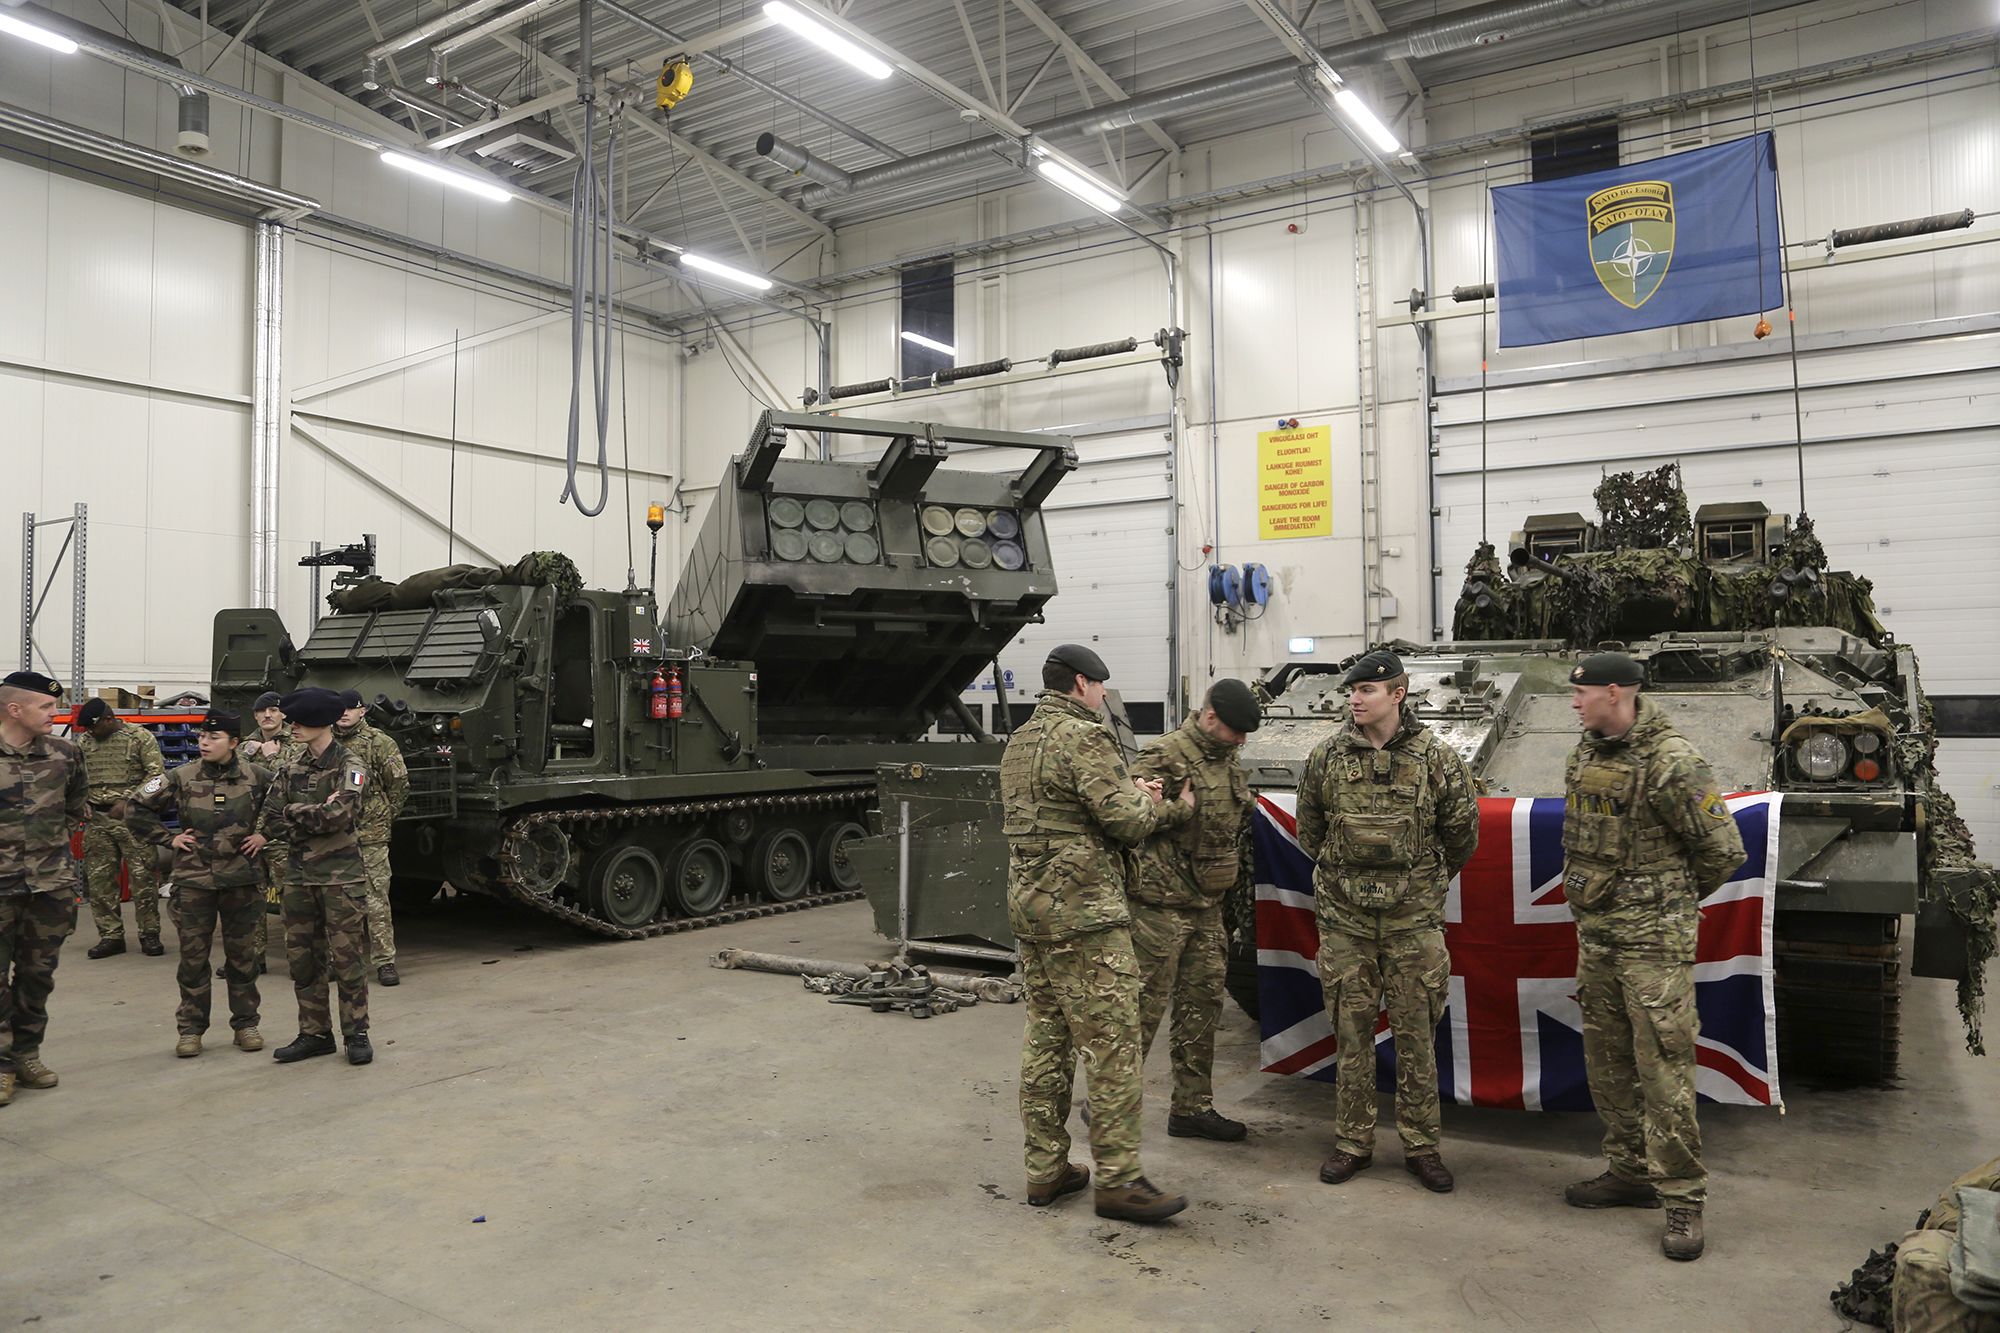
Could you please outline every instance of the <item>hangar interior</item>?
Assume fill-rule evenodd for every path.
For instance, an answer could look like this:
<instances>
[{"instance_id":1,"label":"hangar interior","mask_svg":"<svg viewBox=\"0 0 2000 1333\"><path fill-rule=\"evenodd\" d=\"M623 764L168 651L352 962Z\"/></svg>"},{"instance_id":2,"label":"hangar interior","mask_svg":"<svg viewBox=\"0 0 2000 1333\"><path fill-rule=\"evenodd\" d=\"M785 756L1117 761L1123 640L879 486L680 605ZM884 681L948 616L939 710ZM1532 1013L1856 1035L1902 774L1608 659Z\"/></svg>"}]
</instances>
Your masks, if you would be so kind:
<instances>
[{"instance_id":1,"label":"hangar interior","mask_svg":"<svg viewBox=\"0 0 2000 1333\"><path fill-rule=\"evenodd\" d=\"M217 611L264 607L303 646L335 573L300 561L362 543L386 577L561 551L592 590L656 586L661 613L769 413L938 424L960 469L1011 474L1023 457L978 433L1066 438L1074 463L1038 504L1054 592L936 714L933 739L1014 729L1056 644L1098 652L1141 744L1175 728L1215 680L1451 638L1468 558L1546 515L1592 515L1606 474L1675 465L1689 504L1810 518L1831 566L1869 579L1881 625L1920 656L1943 786L1990 857L2000 825L2000 13L1989 0L806 0L774 5L697 0L0 0L0 450L21 521L21 577L0 579L23 670L152 702L217 689ZM1992 1147L2000 1074L1964 1050L1949 981L1906 980L1899 1083L1861 1090L1794 1089L1788 1117L1722 1107L1711 1135L1721 1222L1703 1283L1622 1258L1559 1208L1521 1211L1522 1184L1596 1153L1593 1117L1446 1109L1470 1184L1447 1222L1400 1192L1363 1207L1314 1183L1328 1089L1261 1073L1257 1023L1232 1007L1221 1027L1216 1089L1276 1152L1252 1164L1166 1140L1159 1168L1198 1200L1178 1237L1014 1212L1018 1009L981 1005L889 1042L703 959L731 944L862 961L883 947L855 902L641 943L592 945L550 920L433 907L398 920L418 984L377 998L384 1059L372 1090L269 1088L276 1071L171 1061L170 967L87 962L72 939L50 1007L65 1089L0 1112L1 1209L33 1234L0 1273L0 1308L57 1327L248 1325L282 1297L292 1323L476 1328L766 1323L1250 1327L1666 1326L1836 1327L1823 1293ZM1783 300L1759 312L1503 347L1493 192L1768 135L1774 155ZM1311 443L1313 516L1292 532L1268 461L1283 436ZM883 441L795 426L777 463L875 459ZM290 1030L280 962L271 964L266 1028ZM1146 1065L1149 1107L1169 1079L1159 1050Z\"/></svg>"}]
</instances>

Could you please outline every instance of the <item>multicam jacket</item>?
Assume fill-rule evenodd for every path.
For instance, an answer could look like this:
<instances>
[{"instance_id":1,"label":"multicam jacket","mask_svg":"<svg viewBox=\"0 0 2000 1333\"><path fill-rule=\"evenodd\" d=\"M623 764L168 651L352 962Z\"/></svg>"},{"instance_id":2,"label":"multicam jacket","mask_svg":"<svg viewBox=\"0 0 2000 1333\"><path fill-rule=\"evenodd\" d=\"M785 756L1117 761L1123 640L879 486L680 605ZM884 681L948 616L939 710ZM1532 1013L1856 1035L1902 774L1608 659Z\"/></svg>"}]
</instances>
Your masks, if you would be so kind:
<instances>
[{"instance_id":1,"label":"multicam jacket","mask_svg":"<svg viewBox=\"0 0 2000 1333\"><path fill-rule=\"evenodd\" d=\"M367 773L369 781L363 795L361 819L357 831L359 842L365 846L387 845L393 824L408 795L409 782L406 764L399 748L391 738L361 722L350 732L335 734L351 760L361 765Z\"/></svg>"},{"instance_id":2,"label":"multicam jacket","mask_svg":"<svg viewBox=\"0 0 2000 1333\"><path fill-rule=\"evenodd\" d=\"M1315 747L1305 765L1297 799L1297 836L1300 849L1315 859L1314 890L1320 928L1371 940L1406 931L1441 927L1448 882L1469 860L1478 841L1478 805L1471 777L1457 753L1424 725L1406 703L1397 731L1380 751L1351 720Z\"/></svg>"},{"instance_id":3,"label":"multicam jacket","mask_svg":"<svg viewBox=\"0 0 2000 1333\"><path fill-rule=\"evenodd\" d=\"M288 852L288 882L295 885L352 887L366 884L366 873L355 830L359 822L363 795L369 781L366 770L352 761L336 739L316 758L302 745L272 774L253 829L275 842L280 834Z\"/></svg>"},{"instance_id":4,"label":"multicam jacket","mask_svg":"<svg viewBox=\"0 0 2000 1333\"><path fill-rule=\"evenodd\" d=\"M1096 712L1062 693L1044 690L1030 719L1009 738L1000 767L1004 833L1009 843L1008 901L1010 922L1018 939L1053 942L1127 922L1124 850L1158 830L1178 826L1192 813L1183 804L1156 802L1135 787L1113 739Z\"/></svg>"},{"instance_id":5,"label":"multicam jacket","mask_svg":"<svg viewBox=\"0 0 2000 1333\"><path fill-rule=\"evenodd\" d=\"M197 836L192 849L175 849L172 878L176 886L216 889L262 885L264 876L258 863L242 855L241 844L252 833L271 778L268 768L236 758L221 766L200 759L181 765L143 783L133 801L140 812L131 823L156 845L169 845L173 836L159 818L168 808L177 806L180 828Z\"/></svg>"},{"instance_id":6,"label":"multicam jacket","mask_svg":"<svg viewBox=\"0 0 2000 1333\"><path fill-rule=\"evenodd\" d=\"M261 730L242 742L239 752L243 759L269 767L275 767L286 755L286 751L296 744L289 724L282 724L272 737L265 737Z\"/></svg>"},{"instance_id":7,"label":"multicam jacket","mask_svg":"<svg viewBox=\"0 0 2000 1333\"><path fill-rule=\"evenodd\" d=\"M1205 908L1218 903L1235 884L1251 882L1250 815L1253 803L1247 775L1236 759L1241 745L1222 742L1201 729L1197 712L1175 731L1145 746L1132 772L1137 779L1161 781L1165 800L1176 801L1184 787L1193 786L1197 801L1192 817L1172 830L1150 836L1135 852L1127 896L1136 901L1168 907Z\"/></svg>"},{"instance_id":8,"label":"multicam jacket","mask_svg":"<svg viewBox=\"0 0 2000 1333\"><path fill-rule=\"evenodd\" d=\"M79 730L73 741L83 754L88 773L90 805L104 808L131 798L142 783L165 772L165 766L157 740L148 729L122 721L110 737L100 741L85 730Z\"/></svg>"},{"instance_id":9,"label":"multicam jacket","mask_svg":"<svg viewBox=\"0 0 2000 1333\"><path fill-rule=\"evenodd\" d=\"M17 749L0 740L0 896L52 893L78 894L82 889L81 867L71 851L71 828L90 819L86 771L82 754L74 742L43 734Z\"/></svg>"},{"instance_id":10,"label":"multicam jacket","mask_svg":"<svg viewBox=\"0 0 2000 1333\"><path fill-rule=\"evenodd\" d=\"M1635 723L1623 737L1609 738L1587 731L1567 761L1564 889L1582 942L1641 958L1690 963L1694 960L1700 898L1725 882L1746 858L1737 825L1701 755L1675 730L1663 712L1641 694Z\"/></svg>"}]
</instances>

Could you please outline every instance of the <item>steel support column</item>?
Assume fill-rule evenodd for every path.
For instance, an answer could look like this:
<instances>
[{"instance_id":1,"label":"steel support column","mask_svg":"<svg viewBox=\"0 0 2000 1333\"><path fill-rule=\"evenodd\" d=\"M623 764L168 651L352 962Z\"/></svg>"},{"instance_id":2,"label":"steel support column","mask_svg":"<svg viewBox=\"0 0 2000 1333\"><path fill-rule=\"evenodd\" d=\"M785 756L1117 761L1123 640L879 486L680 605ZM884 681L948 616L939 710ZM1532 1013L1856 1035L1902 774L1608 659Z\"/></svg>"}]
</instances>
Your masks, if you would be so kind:
<instances>
[{"instance_id":1,"label":"steel support column","mask_svg":"<svg viewBox=\"0 0 2000 1333\"><path fill-rule=\"evenodd\" d=\"M276 608L278 588L279 476L282 435L288 414L282 364L283 258L285 240L282 226L267 222L256 224L251 449L252 554L251 601L260 608Z\"/></svg>"}]
</instances>

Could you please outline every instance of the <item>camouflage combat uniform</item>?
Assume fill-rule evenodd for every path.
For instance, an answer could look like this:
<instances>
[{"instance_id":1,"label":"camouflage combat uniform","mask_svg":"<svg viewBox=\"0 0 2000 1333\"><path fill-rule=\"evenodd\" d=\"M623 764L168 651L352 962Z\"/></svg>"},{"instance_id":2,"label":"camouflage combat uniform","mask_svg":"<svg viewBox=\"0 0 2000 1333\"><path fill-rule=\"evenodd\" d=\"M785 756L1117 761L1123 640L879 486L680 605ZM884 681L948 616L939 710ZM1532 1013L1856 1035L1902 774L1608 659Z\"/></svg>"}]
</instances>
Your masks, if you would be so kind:
<instances>
[{"instance_id":1,"label":"camouflage combat uniform","mask_svg":"<svg viewBox=\"0 0 2000 1333\"><path fill-rule=\"evenodd\" d=\"M154 852L150 846L143 845L121 821L103 817L92 819L84 834L84 867L92 916L101 940L123 940L124 929L117 870L122 859L127 871L134 915L141 937L160 935L160 913ZM120 801L129 801L141 784L166 771L156 738L144 727L122 722L111 736L101 741L81 729L74 739L84 758L88 774L90 805L94 811L107 812Z\"/></svg>"},{"instance_id":2,"label":"camouflage combat uniform","mask_svg":"<svg viewBox=\"0 0 2000 1333\"><path fill-rule=\"evenodd\" d=\"M282 838L272 837L257 861L264 875L266 912L258 917L253 944L256 957L260 962L268 956L268 918L272 909L280 909L289 855ZM289 724L283 724L270 738L261 734L244 742L239 751L240 756L272 773L298 749Z\"/></svg>"},{"instance_id":3,"label":"camouflage combat uniform","mask_svg":"<svg viewBox=\"0 0 2000 1333\"><path fill-rule=\"evenodd\" d=\"M1155 802L1134 787L1119 752L1096 712L1060 692L1042 691L1033 715L1009 738L1000 768L1005 833L1009 843L1008 908L1022 962L1027 1010L1020 1085L1028 1180L1039 1184L1058 1181L1067 1167L1073 1074L1081 1052L1092 1112L1090 1131L1100 1191L1126 1185L1139 1178L1140 1101L1139 974L1128 924L1124 848L1188 818L1187 806Z\"/></svg>"},{"instance_id":4,"label":"camouflage combat uniform","mask_svg":"<svg viewBox=\"0 0 2000 1333\"><path fill-rule=\"evenodd\" d=\"M1221 1012L1225 979L1226 938L1221 901L1233 886L1250 878L1249 816L1252 802L1247 776L1235 758L1241 746L1224 742L1201 730L1195 713L1177 730L1145 747L1132 771L1136 779L1162 781L1164 798L1175 801L1184 787L1193 785L1197 802L1192 817L1169 832L1150 837L1135 854L1128 892L1132 940L1142 975L1140 1015L1143 1059L1169 1006L1173 1014L1169 1042L1173 1079L1172 1114L1194 1116L1211 1109L1215 1027Z\"/></svg>"},{"instance_id":5,"label":"camouflage combat uniform","mask_svg":"<svg viewBox=\"0 0 2000 1333\"><path fill-rule=\"evenodd\" d=\"M1352 721L1315 747L1305 766L1297 801L1297 836L1300 849L1315 860L1314 895L1320 942L1317 963L1326 1005L1337 1036L1336 1151L1370 1157L1377 1115L1374 1038L1379 1006L1386 1003L1396 1056L1395 1114L1406 1155L1435 1151L1441 1130L1434 1033L1446 1005L1451 965L1443 934L1444 901L1450 880L1470 858L1478 840L1478 806L1463 760L1405 705L1397 731L1380 751Z\"/></svg>"},{"instance_id":6,"label":"camouflage combat uniform","mask_svg":"<svg viewBox=\"0 0 2000 1333\"><path fill-rule=\"evenodd\" d=\"M288 961L299 1009L301 1035L328 1036L333 1031L327 991L330 978L338 992L341 1035L350 1038L369 1029L365 926L366 875L355 833L368 776L335 740L316 758L300 744L272 776L258 815L257 830L282 833L289 855L283 906Z\"/></svg>"},{"instance_id":7,"label":"camouflage combat uniform","mask_svg":"<svg viewBox=\"0 0 2000 1333\"><path fill-rule=\"evenodd\" d=\"M83 756L72 742L53 736L38 736L18 750L0 740L0 1074L15 1070L17 1062L38 1055L46 1030L48 1001L62 943L74 931L82 885L79 867L71 851L71 828L91 817Z\"/></svg>"},{"instance_id":8,"label":"camouflage combat uniform","mask_svg":"<svg viewBox=\"0 0 2000 1333\"><path fill-rule=\"evenodd\" d=\"M398 746L391 738L362 722L350 731L335 731L350 760L362 766L368 777L357 834L367 878L366 915L370 946L369 966L377 968L395 961L395 941L389 892L391 880L389 844L393 823L408 796L409 784L406 765Z\"/></svg>"},{"instance_id":9,"label":"camouflage combat uniform","mask_svg":"<svg viewBox=\"0 0 2000 1333\"><path fill-rule=\"evenodd\" d=\"M174 852L173 874L175 923L179 941L177 1032L183 1035L204 1033L209 1027L212 989L209 962L214 932L220 918L232 1029L256 1028L259 1021L256 938L264 917L263 871L257 862L242 855L239 844L251 834L271 778L268 770L238 757L221 767L197 758L141 785L134 804L146 814L135 820L155 845L169 846L173 836L157 817L169 807L177 807L181 830L195 834L195 846Z\"/></svg>"},{"instance_id":10,"label":"camouflage combat uniform","mask_svg":"<svg viewBox=\"0 0 2000 1333\"><path fill-rule=\"evenodd\" d=\"M1624 1181L1653 1184L1665 1205L1700 1208L1706 1195L1695 1100L1697 1016L1693 974L1700 898L1726 881L1746 857L1737 826L1700 754L1642 694L1634 726L1616 740L1586 732L1567 762L1564 890L1579 931L1578 989L1589 1090L1605 1126L1603 1149L1612 1173Z\"/></svg>"},{"instance_id":11,"label":"camouflage combat uniform","mask_svg":"<svg viewBox=\"0 0 2000 1333\"><path fill-rule=\"evenodd\" d=\"M1891 1326L1898 1333L2000 1333L2000 1315L1974 1310L1954 1296L1950 1278L1950 1254L1961 1217L1959 1190L2000 1190L2000 1158L1995 1158L1955 1179L1921 1220L1923 1226L1906 1234L1896 1247Z\"/></svg>"}]
</instances>

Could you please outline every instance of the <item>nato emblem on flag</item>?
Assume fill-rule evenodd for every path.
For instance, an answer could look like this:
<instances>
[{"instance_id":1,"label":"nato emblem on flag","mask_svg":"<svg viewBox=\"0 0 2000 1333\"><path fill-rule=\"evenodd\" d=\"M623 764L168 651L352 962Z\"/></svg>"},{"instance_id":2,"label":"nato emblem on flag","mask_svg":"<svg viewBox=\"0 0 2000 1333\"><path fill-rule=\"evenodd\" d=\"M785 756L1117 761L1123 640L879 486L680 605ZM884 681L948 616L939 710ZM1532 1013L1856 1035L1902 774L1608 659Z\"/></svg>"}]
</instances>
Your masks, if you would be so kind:
<instances>
[{"instance_id":1,"label":"nato emblem on flag","mask_svg":"<svg viewBox=\"0 0 2000 1333\"><path fill-rule=\"evenodd\" d=\"M1772 136L1767 132L1716 146L1560 179L1500 187L1492 191L1500 347L1522 346L1613 334L1766 311L1784 304L1781 234Z\"/></svg>"}]
</instances>

